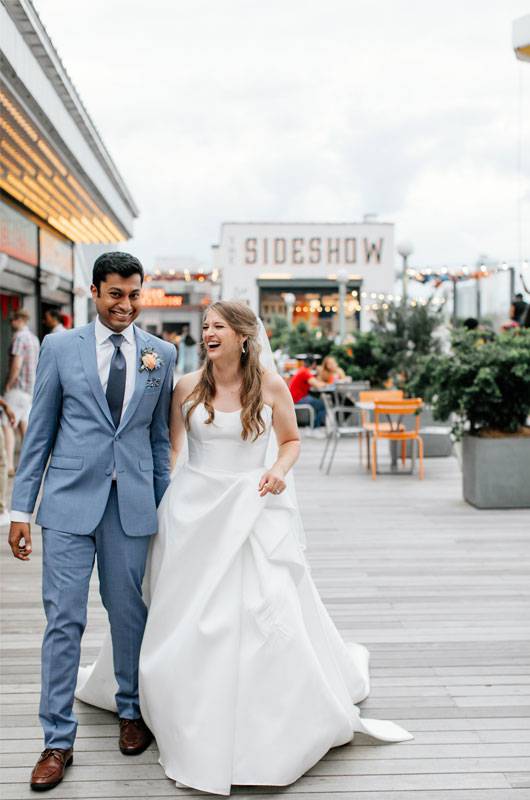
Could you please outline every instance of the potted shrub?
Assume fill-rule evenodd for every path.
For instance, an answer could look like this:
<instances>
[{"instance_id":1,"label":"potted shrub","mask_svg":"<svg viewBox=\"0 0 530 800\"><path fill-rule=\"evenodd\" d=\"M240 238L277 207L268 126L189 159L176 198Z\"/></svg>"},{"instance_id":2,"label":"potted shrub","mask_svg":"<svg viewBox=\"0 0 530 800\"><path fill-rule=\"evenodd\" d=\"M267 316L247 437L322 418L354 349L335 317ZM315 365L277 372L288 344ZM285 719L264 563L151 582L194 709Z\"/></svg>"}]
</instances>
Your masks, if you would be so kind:
<instances>
[{"instance_id":1,"label":"potted shrub","mask_svg":"<svg viewBox=\"0 0 530 800\"><path fill-rule=\"evenodd\" d=\"M454 437L462 440L463 495L466 500L478 508L530 508L530 429L527 422L530 409L530 331L518 329L488 338L481 331L455 334L451 355L433 355L422 360L409 383L409 390L432 403L435 418L445 420L452 417Z\"/></svg>"}]
</instances>

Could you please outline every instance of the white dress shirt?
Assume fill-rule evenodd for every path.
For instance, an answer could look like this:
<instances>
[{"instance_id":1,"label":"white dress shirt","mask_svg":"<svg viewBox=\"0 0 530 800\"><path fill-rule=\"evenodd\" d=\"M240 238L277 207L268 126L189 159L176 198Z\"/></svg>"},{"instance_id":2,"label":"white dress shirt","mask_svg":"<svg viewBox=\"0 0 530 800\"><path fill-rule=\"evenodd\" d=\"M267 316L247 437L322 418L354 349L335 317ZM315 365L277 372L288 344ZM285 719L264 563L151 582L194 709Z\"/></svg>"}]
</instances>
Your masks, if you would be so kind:
<instances>
[{"instance_id":1,"label":"white dress shirt","mask_svg":"<svg viewBox=\"0 0 530 800\"><path fill-rule=\"evenodd\" d=\"M112 357L114 353L114 346L109 337L115 333L104 325L97 316L95 323L96 352L97 366L99 376L104 393L106 392ZM137 371L136 360L136 343L133 323L120 333L124 337L121 347L121 351L126 361L126 380L122 410L122 417L134 391ZM11 514L11 521L30 523L31 519L31 514L12 509Z\"/></svg>"},{"instance_id":2,"label":"white dress shirt","mask_svg":"<svg viewBox=\"0 0 530 800\"><path fill-rule=\"evenodd\" d=\"M106 393L111 362L114 352L114 346L109 337L115 333L104 325L97 317L95 323L96 353L98 373L104 393ZM126 362L126 380L122 410L122 417L134 392L136 376L136 344L133 323L120 333L124 338L121 349Z\"/></svg>"}]
</instances>

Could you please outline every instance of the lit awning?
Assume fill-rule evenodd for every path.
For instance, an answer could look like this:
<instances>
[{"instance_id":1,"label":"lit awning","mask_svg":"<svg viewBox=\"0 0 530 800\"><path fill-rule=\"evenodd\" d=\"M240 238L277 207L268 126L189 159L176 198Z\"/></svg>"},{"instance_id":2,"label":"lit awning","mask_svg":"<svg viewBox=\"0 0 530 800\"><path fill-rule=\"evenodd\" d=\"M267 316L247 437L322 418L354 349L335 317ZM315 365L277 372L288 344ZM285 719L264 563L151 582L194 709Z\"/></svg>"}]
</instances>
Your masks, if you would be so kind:
<instances>
[{"instance_id":1,"label":"lit awning","mask_svg":"<svg viewBox=\"0 0 530 800\"><path fill-rule=\"evenodd\" d=\"M111 220L103 204L83 187L54 147L43 136L13 95L4 85L0 85L0 188L9 195L13 197L74 242L83 243L109 243L127 240L127 232Z\"/></svg>"},{"instance_id":2,"label":"lit awning","mask_svg":"<svg viewBox=\"0 0 530 800\"><path fill-rule=\"evenodd\" d=\"M530 14L517 19L513 23L513 33L512 37L513 47L517 58L521 60L530 61Z\"/></svg>"}]
</instances>

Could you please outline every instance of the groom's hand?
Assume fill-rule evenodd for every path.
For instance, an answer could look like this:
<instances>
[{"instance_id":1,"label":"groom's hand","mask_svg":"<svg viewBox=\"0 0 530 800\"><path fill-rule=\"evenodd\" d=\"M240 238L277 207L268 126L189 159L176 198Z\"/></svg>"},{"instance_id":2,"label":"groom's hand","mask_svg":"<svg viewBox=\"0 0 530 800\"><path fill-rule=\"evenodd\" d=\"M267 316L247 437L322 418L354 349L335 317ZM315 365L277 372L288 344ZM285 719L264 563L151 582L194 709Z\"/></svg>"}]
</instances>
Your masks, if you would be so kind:
<instances>
[{"instance_id":1,"label":"groom's hand","mask_svg":"<svg viewBox=\"0 0 530 800\"><path fill-rule=\"evenodd\" d=\"M12 522L10 528L8 540L10 547L15 558L26 561L29 560L29 556L32 551L31 535L30 524L21 522Z\"/></svg>"}]
</instances>

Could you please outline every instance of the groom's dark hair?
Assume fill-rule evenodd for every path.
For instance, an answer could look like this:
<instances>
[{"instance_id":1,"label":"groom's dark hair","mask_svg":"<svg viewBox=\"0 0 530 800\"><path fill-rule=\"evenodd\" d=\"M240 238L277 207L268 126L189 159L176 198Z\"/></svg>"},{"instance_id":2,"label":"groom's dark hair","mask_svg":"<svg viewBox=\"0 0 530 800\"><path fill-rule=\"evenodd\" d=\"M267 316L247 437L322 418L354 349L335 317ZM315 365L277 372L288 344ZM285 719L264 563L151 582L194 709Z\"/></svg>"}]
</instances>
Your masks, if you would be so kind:
<instances>
[{"instance_id":1,"label":"groom's dark hair","mask_svg":"<svg viewBox=\"0 0 530 800\"><path fill-rule=\"evenodd\" d=\"M116 251L105 253L99 256L94 263L93 269L92 282L99 294L101 282L104 281L109 274L117 274L126 278L139 273L142 284L144 279L144 271L141 262L134 256L128 253Z\"/></svg>"}]
</instances>

